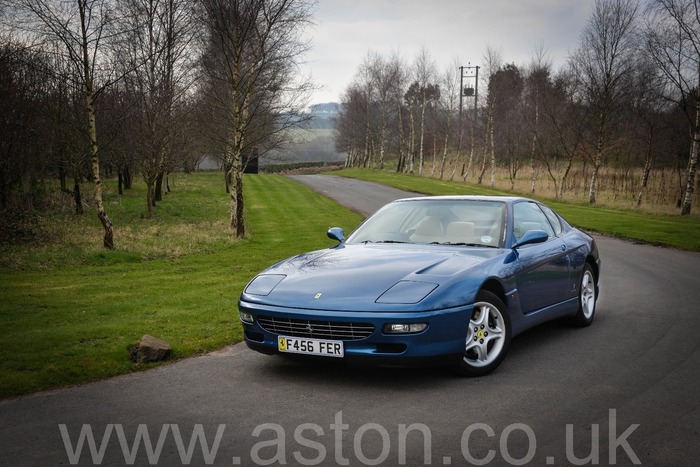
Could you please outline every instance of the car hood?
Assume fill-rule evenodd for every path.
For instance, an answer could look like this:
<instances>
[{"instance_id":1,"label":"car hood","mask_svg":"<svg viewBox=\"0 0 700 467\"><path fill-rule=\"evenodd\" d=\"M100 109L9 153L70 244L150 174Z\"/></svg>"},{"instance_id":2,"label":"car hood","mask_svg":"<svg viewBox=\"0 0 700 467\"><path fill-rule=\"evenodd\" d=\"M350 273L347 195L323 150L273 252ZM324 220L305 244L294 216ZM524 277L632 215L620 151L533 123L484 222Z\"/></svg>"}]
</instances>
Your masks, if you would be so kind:
<instances>
[{"instance_id":1,"label":"car hood","mask_svg":"<svg viewBox=\"0 0 700 467\"><path fill-rule=\"evenodd\" d=\"M406 245L368 245L341 245L335 248L300 255L284 261L266 270L254 279L246 288L243 295L244 300L263 304L293 308L347 311L369 311L378 309L387 310L393 306L418 304L428 297L437 295L439 288L459 276L465 279L470 275L483 281L483 276L472 271L487 260L501 254L502 250L480 248Z\"/></svg>"}]
</instances>

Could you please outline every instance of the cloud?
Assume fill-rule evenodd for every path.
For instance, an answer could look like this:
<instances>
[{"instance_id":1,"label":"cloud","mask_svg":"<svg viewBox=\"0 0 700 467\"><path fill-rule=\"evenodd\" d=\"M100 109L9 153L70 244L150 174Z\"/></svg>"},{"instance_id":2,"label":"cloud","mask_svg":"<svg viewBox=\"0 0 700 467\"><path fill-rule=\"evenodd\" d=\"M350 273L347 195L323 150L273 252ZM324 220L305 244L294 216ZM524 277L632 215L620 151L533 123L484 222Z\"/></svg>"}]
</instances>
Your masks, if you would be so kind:
<instances>
[{"instance_id":1,"label":"cloud","mask_svg":"<svg viewBox=\"0 0 700 467\"><path fill-rule=\"evenodd\" d=\"M370 50L387 57L396 51L410 64L423 46L442 70L457 58L464 64L480 64L487 46L499 50L504 61L524 65L528 63L537 49L542 46L556 67L563 64L569 51L576 47L581 31L588 20L594 2L587 0L435 0L319 0L315 18L317 25L309 31L313 48L308 57L308 68L318 83L326 88L315 95L314 102L337 101L358 70L359 65Z\"/></svg>"}]
</instances>

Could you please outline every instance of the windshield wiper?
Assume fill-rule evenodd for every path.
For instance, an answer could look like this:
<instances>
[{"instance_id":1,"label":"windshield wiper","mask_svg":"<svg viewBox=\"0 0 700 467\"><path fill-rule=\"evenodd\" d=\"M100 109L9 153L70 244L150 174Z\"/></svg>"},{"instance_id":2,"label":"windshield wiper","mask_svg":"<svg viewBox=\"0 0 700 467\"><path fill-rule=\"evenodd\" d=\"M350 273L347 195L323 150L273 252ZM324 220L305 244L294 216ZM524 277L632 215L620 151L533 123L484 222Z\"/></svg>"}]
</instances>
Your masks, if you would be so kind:
<instances>
[{"instance_id":1,"label":"windshield wiper","mask_svg":"<svg viewBox=\"0 0 700 467\"><path fill-rule=\"evenodd\" d=\"M380 240L378 241L366 240L362 242L360 242L364 244L375 243L409 243L405 241L391 240Z\"/></svg>"},{"instance_id":2,"label":"windshield wiper","mask_svg":"<svg viewBox=\"0 0 700 467\"><path fill-rule=\"evenodd\" d=\"M496 246L480 243L476 243L454 242L433 242L436 244L446 245L457 246L467 246L480 247L493 248L497 248Z\"/></svg>"}]
</instances>

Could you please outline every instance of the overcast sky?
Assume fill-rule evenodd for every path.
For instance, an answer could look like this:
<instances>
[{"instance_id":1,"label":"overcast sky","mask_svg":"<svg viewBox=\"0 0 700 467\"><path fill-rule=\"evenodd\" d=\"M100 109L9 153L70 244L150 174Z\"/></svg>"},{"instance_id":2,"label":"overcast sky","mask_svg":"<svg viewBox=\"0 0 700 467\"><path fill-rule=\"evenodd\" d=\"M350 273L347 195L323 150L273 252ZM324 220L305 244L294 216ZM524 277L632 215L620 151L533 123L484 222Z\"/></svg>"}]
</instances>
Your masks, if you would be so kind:
<instances>
[{"instance_id":1,"label":"overcast sky","mask_svg":"<svg viewBox=\"0 0 700 467\"><path fill-rule=\"evenodd\" d=\"M312 103L339 102L342 94L357 72L360 64L370 49L387 58L396 51L411 64L421 48L425 47L441 71L452 64L456 58L461 65L480 65L487 45L499 51L505 63L527 64L541 44L556 69L564 62L568 53L577 46L581 32L592 11L593 0L319 0L314 18L316 25L309 30L313 47L306 57L308 62L306 68L317 84L324 87L313 96Z\"/></svg>"}]
</instances>

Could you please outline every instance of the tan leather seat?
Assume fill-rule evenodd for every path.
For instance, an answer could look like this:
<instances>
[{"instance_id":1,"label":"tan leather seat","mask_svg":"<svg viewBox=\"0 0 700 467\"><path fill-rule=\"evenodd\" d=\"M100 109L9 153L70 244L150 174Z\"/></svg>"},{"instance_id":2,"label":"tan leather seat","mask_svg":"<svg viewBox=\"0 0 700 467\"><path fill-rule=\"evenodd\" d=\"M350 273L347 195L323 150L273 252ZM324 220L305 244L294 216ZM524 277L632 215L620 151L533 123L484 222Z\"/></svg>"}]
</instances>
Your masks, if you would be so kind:
<instances>
[{"instance_id":1,"label":"tan leather seat","mask_svg":"<svg viewBox=\"0 0 700 467\"><path fill-rule=\"evenodd\" d=\"M440 242L444 241L444 234L442 224L440 218L431 216L422 219L416 226L415 231L410 237L411 241L416 242L423 243Z\"/></svg>"},{"instance_id":2,"label":"tan leather seat","mask_svg":"<svg viewBox=\"0 0 700 467\"><path fill-rule=\"evenodd\" d=\"M446 236L446 241L453 243L474 243L474 222L456 221L458 222L452 222L447 225Z\"/></svg>"}]
</instances>

